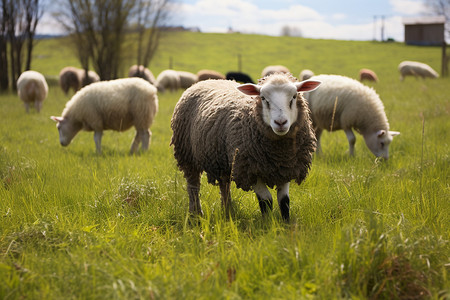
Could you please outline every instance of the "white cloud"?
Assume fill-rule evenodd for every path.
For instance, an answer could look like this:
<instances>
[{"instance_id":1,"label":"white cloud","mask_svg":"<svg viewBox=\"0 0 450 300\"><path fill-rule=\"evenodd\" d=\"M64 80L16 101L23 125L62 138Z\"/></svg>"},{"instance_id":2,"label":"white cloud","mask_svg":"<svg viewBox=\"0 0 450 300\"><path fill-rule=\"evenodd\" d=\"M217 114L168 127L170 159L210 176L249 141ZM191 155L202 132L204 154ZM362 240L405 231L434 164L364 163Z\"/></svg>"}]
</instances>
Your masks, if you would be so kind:
<instances>
[{"instance_id":1,"label":"white cloud","mask_svg":"<svg viewBox=\"0 0 450 300\"><path fill-rule=\"evenodd\" d=\"M286 5L273 5L273 10L270 5L259 5L257 0L224 0L220 1L202 0L189 2L193 4L180 4L179 17L174 18L186 27L199 27L202 32L227 32L229 28L244 33L255 33L272 35L276 36L280 34L284 26L295 28L302 32L303 37L356 40L372 40L373 38L380 39L380 24L374 24L372 17L361 24L346 24L347 20L354 20L354 16L339 12L327 16L307 6L299 5L297 1L283 0ZM403 26L399 17L395 17L391 15L385 19L385 38L391 37L398 41L403 40ZM421 2L410 0L386 0L397 10L404 10L412 13L423 8Z\"/></svg>"},{"instance_id":2,"label":"white cloud","mask_svg":"<svg viewBox=\"0 0 450 300\"><path fill-rule=\"evenodd\" d=\"M423 0L389 0L390 5L391 5L394 12L404 15L418 15L426 13L428 10Z\"/></svg>"}]
</instances>

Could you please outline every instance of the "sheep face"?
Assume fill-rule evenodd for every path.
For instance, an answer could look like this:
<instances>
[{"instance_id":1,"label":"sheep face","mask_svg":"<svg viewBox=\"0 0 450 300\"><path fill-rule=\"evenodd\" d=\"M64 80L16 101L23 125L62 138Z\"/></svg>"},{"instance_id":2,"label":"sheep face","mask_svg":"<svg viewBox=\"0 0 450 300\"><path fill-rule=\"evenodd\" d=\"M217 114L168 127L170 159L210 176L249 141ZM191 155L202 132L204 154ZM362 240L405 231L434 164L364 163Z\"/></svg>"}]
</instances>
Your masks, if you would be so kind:
<instances>
[{"instance_id":1,"label":"sheep face","mask_svg":"<svg viewBox=\"0 0 450 300\"><path fill-rule=\"evenodd\" d=\"M241 85L237 87L238 90L247 95L252 95L259 96L263 104L262 115L263 120L267 125L271 127L274 133L280 136L286 135L289 131L292 124L297 120L298 112L296 102L298 99L298 92L311 91L316 89L320 85L320 81L309 81L295 82L284 82L280 84L274 83L269 83L264 85L248 84Z\"/></svg>"},{"instance_id":2,"label":"sheep face","mask_svg":"<svg viewBox=\"0 0 450 300\"><path fill-rule=\"evenodd\" d=\"M387 160L389 157L389 146L393 139L393 137L400 134L400 132L392 131L380 130L377 132L365 135L364 136L365 141L367 146L376 157L379 157Z\"/></svg>"},{"instance_id":3,"label":"sheep face","mask_svg":"<svg viewBox=\"0 0 450 300\"><path fill-rule=\"evenodd\" d=\"M69 145L71 141L75 136L82 128L81 124L77 124L67 119L60 117L56 117L52 116L51 119L57 122L57 127L59 134L60 144L65 147Z\"/></svg>"}]
</instances>

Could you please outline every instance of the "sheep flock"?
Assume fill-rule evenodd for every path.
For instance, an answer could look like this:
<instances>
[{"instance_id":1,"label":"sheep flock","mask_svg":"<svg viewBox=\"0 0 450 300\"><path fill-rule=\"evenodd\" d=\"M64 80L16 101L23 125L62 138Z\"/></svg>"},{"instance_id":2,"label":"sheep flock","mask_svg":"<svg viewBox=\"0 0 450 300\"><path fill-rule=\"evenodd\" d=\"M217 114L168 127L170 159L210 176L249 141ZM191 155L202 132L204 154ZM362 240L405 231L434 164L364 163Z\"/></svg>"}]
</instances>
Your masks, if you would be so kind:
<instances>
[{"instance_id":1,"label":"sheep flock","mask_svg":"<svg viewBox=\"0 0 450 300\"><path fill-rule=\"evenodd\" d=\"M393 139L399 132L390 130L383 103L373 86L380 80L373 69L361 68L354 79L346 76L331 74L315 74L311 69L302 69L297 80L288 68L282 65L269 65L262 70L261 76L255 83L249 74L241 71L221 72L209 69L202 69L196 72L168 69L161 71L156 78L150 69L139 64L129 67L128 77L102 82L96 73L69 66L62 69L59 75L60 87L66 97L71 89L74 93L67 103L60 116L50 118L57 123L60 144L67 147L79 131L93 131L96 152L102 153L101 141L104 130L123 131L135 126L136 134L131 145L130 154L141 152L149 150L152 133L150 129L159 110L158 93L174 93L180 89L184 91L174 109L170 125L173 134L170 143L178 167L186 179L190 213L202 215L199 193L201 173L205 172L208 182L219 185L223 207L228 211L231 204L230 186L232 181L244 191L254 190L263 215L272 210L273 200L268 188L276 188L278 205L283 219L289 220L289 185L293 180L299 185L305 179L312 165L314 152L323 156L321 137L324 130L332 132L339 130L344 131L348 141L350 157L355 155L355 131L362 136L368 149L378 158L389 159L389 147ZM32 70L22 73L17 82L18 95L28 112L31 104L39 113L49 90L44 75ZM413 76L417 79L436 78L440 75L427 64L413 61L403 61L397 67L402 82L408 76Z\"/></svg>"}]
</instances>

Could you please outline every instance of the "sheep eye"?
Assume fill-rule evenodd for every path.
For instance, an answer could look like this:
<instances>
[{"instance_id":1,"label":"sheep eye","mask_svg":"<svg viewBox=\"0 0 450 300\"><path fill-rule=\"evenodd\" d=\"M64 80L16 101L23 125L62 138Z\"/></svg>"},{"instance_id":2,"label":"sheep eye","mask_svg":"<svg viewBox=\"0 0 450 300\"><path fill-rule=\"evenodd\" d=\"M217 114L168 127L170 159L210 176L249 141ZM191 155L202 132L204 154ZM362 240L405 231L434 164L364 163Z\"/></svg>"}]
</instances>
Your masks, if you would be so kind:
<instances>
[{"instance_id":1,"label":"sheep eye","mask_svg":"<svg viewBox=\"0 0 450 300\"><path fill-rule=\"evenodd\" d=\"M382 148L384 148L385 144L386 143L382 142L380 143Z\"/></svg>"}]
</instances>

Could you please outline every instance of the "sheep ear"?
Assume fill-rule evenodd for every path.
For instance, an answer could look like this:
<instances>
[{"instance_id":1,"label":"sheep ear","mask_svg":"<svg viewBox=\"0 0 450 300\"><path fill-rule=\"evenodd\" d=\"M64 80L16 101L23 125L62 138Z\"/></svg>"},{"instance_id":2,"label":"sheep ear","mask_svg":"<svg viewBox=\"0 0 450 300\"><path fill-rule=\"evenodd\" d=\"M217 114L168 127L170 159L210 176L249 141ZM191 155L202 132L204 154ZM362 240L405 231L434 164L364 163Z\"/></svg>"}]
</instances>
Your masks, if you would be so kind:
<instances>
[{"instance_id":1,"label":"sheep ear","mask_svg":"<svg viewBox=\"0 0 450 300\"><path fill-rule=\"evenodd\" d=\"M295 83L298 92L309 92L314 90L319 87L322 82L314 80L306 80L304 81L303 81Z\"/></svg>"},{"instance_id":2,"label":"sheep ear","mask_svg":"<svg viewBox=\"0 0 450 300\"><path fill-rule=\"evenodd\" d=\"M400 132L396 131L389 131L389 134L394 137L395 136L400 135Z\"/></svg>"},{"instance_id":3,"label":"sheep ear","mask_svg":"<svg viewBox=\"0 0 450 300\"><path fill-rule=\"evenodd\" d=\"M257 96L261 94L260 93L261 87L255 84L247 83L248 84L243 84L238 86L237 89L241 92L247 95L253 96Z\"/></svg>"},{"instance_id":4,"label":"sheep ear","mask_svg":"<svg viewBox=\"0 0 450 300\"><path fill-rule=\"evenodd\" d=\"M385 135L386 133L386 131L384 130L379 130L377 133L377 137L379 138Z\"/></svg>"},{"instance_id":5,"label":"sheep ear","mask_svg":"<svg viewBox=\"0 0 450 300\"><path fill-rule=\"evenodd\" d=\"M64 119L62 117L58 117L52 116L50 117L53 121L58 122L60 122Z\"/></svg>"}]
</instances>

